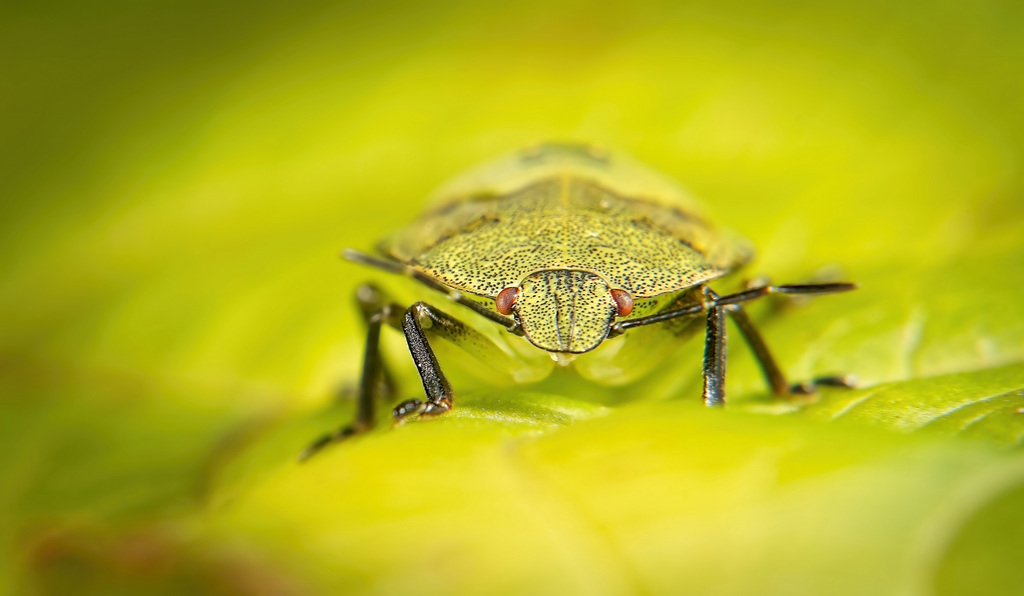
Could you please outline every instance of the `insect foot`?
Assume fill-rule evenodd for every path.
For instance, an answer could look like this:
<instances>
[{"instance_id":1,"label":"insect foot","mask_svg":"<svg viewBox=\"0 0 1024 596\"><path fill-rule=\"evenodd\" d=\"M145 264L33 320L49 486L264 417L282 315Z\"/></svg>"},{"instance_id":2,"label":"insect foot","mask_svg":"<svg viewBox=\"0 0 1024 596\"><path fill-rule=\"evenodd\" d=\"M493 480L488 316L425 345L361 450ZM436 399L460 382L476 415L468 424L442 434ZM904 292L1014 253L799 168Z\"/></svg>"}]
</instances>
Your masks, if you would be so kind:
<instances>
[{"instance_id":1,"label":"insect foot","mask_svg":"<svg viewBox=\"0 0 1024 596\"><path fill-rule=\"evenodd\" d=\"M424 418L442 415L452 409L453 404L451 398L441 398L435 401L430 400L426 401L422 401L418 399L410 399L401 403L393 409L392 415L396 424L402 424L411 418L416 417Z\"/></svg>"},{"instance_id":2,"label":"insect foot","mask_svg":"<svg viewBox=\"0 0 1024 596\"><path fill-rule=\"evenodd\" d=\"M452 400L449 398L442 398L435 401L431 401L427 403L425 408L420 414L421 417L434 417L445 413L452 409Z\"/></svg>"},{"instance_id":3,"label":"insect foot","mask_svg":"<svg viewBox=\"0 0 1024 596\"><path fill-rule=\"evenodd\" d=\"M426 407L424 403L418 399L409 399L396 406L393 410L392 415L396 423L400 424L409 418L420 414Z\"/></svg>"},{"instance_id":4,"label":"insect foot","mask_svg":"<svg viewBox=\"0 0 1024 596\"><path fill-rule=\"evenodd\" d=\"M807 382L799 383L790 387L790 393L793 395L812 395L817 392L817 388L823 386L832 387L857 388L857 377L851 374L842 376L827 376L817 377Z\"/></svg>"},{"instance_id":5,"label":"insect foot","mask_svg":"<svg viewBox=\"0 0 1024 596\"><path fill-rule=\"evenodd\" d=\"M343 427L334 433L327 434L314 441L301 452L298 458L299 463L306 461L332 443L339 442L369 429L363 428L356 425L352 425Z\"/></svg>"}]
</instances>

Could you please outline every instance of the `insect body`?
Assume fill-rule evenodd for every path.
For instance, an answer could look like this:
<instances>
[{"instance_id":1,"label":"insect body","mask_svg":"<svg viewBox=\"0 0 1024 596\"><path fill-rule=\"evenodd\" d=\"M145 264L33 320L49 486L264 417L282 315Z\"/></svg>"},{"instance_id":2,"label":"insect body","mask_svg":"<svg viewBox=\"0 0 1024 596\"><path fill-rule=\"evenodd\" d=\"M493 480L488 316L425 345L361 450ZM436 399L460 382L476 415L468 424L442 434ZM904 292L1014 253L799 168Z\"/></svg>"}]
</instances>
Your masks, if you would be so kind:
<instances>
[{"instance_id":1,"label":"insect body","mask_svg":"<svg viewBox=\"0 0 1024 596\"><path fill-rule=\"evenodd\" d=\"M542 145L473 171L441 189L429 210L407 228L378 245L379 257L349 250L344 255L354 261L409 276L529 342L563 365L616 341L632 329L657 325L674 328L677 336L700 320L705 326L704 402L712 406L724 404L725 348L725 312L729 313L753 350L774 393L782 395L792 391L741 304L770 293L824 294L849 290L855 286L843 283L760 286L720 297L705 284L741 268L754 254L748 243L711 224L696 201L657 174L622 156L603 154L585 146ZM314 444L311 449L372 427L373 405L383 368L377 345L382 324L402 329L424 385L425 399L409 399L394 409L395 420L440 414L452 408L452 391L427 337L441 337L487 360L509 355L485 336L440 309L421 301L407 308L386 301L377 289L365 285L358 296L369 328L356 422ZM603 373L591 366L591 376L600 378Z\"/></svg>"}]
</instances>

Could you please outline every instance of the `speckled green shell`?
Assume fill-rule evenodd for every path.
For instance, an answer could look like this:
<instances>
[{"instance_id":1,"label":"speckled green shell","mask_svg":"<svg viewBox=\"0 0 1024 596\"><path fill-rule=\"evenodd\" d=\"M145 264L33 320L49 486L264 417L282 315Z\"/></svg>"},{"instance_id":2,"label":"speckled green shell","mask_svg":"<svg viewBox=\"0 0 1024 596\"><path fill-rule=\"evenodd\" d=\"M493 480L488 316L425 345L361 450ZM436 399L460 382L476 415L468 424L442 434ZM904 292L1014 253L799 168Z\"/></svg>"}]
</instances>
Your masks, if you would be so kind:
<instances>
[{"instance_id":1,"label":"speckled green shell","mask_svg":"<svg viewBox=\"0 0 1024 596\"><path fill-rule=\"evenodd\" d=\"M752 253L748 244L711 226L696 201L665 178L623 156L602 154L582 146L545 145L495 162L453 181L436 194L432 208L404 230L380 245L380 251L451 288L491 299L506 287L520 285L528 275L541 270L578 270L596 273L609 287L627 290L637 301L676 292L723 275L748 261Z\"/></svg>"}]
</instances>

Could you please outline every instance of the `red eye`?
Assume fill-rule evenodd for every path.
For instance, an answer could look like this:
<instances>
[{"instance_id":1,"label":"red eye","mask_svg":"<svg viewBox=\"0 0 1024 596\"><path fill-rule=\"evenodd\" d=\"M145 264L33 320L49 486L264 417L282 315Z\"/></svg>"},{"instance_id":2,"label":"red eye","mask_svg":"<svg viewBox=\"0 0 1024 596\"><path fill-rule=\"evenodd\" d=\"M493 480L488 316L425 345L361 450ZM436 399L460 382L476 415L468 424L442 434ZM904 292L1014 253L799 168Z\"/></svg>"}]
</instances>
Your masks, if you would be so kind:
<instances>
[{"instance_id":1,"label":"red eye","mask_svg":"<svg viewBox=\"0 0 1024 596\"><path fill-rule=\"evenodd\" d=\"M611 292L612 297L616 305L618 315L623 317L627 316L632 312L634 303L631 295L627 291L619 289L612 289Z\"/></svg>"},{"instance_id":2,"label":"red eye","mask_svg":"<svg viewBox=\"0 0 1024 596\"><path fill-rule=\"evenodd\" d=\"M504 315L508 315L511 314L513 305L517 297L520 288L512 286L504 289L499 293L495 299L495 305L498 312Z\"/></svg>"}]
</instances>

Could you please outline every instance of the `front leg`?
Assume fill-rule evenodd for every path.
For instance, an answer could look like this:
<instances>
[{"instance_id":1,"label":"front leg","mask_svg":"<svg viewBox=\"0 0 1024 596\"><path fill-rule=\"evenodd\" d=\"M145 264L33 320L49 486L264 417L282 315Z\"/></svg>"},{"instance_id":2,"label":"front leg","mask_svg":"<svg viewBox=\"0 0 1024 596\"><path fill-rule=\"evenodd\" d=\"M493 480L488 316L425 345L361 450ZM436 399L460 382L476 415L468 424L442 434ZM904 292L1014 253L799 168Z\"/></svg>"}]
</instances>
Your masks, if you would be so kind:
<instances>
[{"instance_id":1,"label":"front leg","mask_svg":"<svg viewBox=\"0 0 1024 596\"><path fill-rule=\"evenodd\" d=\"M432 331L436 324L443 335L450 337L458 336L465 326L456 320L422 302L417 302L407 309L402 320L402 327L412 357L422 381L426 397L426 402L416 399L412 399L401 403L393 411L393 416L396 422L403 422L411 416L434 416L442 414L450 410L453 404L453 396L451 387L428 341L421 322L421 318L430 325Z\"/></svg>"},{"instance_id":2,"label":"front leg","mask_svg":"<svg viewBox=\"0 0 1024 596\"><path fill-rule=\"evenodd\" d=\"M724 389L727 357L725 313L723 307L715 305L708 308L705 348L703 364L703 377L704 383L703 398L706 406L723 406L725 402L725 393Z\"/></svg>"},{"instance_id":3,"label":"front leg","mask_svg":"<svg viewBox=\"0 0 1024 596\"><path fill-rule=\"evenodd\" d=\"M436 416L446 412L452 408L452 389L426 337L420 318L434 331L456 343L472 336L472 332L456 319L421 302L417 302L405 310L400 323L412 357L423 383L426 400L414 399L406 400L393 409L393 416L396 422L403 422L411 416ZM308 446L300 455L300 461L304 461L330 444L370 430L374 424L374 414L382 373L384 369L379 343L381 329L384 322L397 327L394 314L400 307L386 303L377 295L375 311L366 313L367 332L356 417L352 423L321 437Z\"/></svg>"},{"instance_id":4,"label":"front leg","mask_svg":"<svg viewBox=\"0 0 1024 596\"><path fill-rule=\"evenodd\" d=\"M547 369L510 355L483 334L443 311L423 302L418 302L405 309L378 296L373 302L375 308L367 308L369 301L360 302L366 312L371 313L367 318L367 334L357 416L353 423L320 438L305 450L300 459L306 459L328 445L368 430L373 426L373 412L382 383L380 377L386 373L379 349L379 335L383 325L402 330L424 387L425 399L409 399L396 406L392 412L395 422L402 423L414 416L436 416L451 410L453 403L452 389L428 341L428 335L441 338L473 356L484 366L502 375L512 371L514 380L528 380L539 378Z\"/></svg>"},{"instance_id":5,"label":"front leg","mask_svg":"<svg viewBox=\"0 0 1024 596\"><path fill-rule=\"evenodd\" d=\"M527 382L541 378L550 370L551 362L547 357L534 361L514 356L501 348L487 336L453 316L426 302L417 302L406 310L401 322L401 327L424 387L426 400L411 399L401 403L393 411L393 417L398 424L414 416L433 417L444 413L452 408L452 390L427 339L440 338L475 358L480 364L499 378L505 377L515 382ZM506 327L506 331L518 336L517 330Z\"/></svg>"},{"instance_id":6,"label":"front leg","mask_svg":"<svg viewBox=\"0 0 1024 596\"><path fill-rule=\"evenodd\" d=\"M796 295L809 295L828 294L849 291L857 288L853 283L797 284L755 287L736 293L720 296L705 286L700 287L704 295L702 300L650 315L620 321L611 326L609 337L615 337L632 328L661 323L694 315L707 310L707 326L703 370L705 403L710 406L720 406L725 404L726 333L725 310L729 312L752 349L771 389L778 395L813 393L815 387L820 385L853 386L854 380L849 376L843 377L831 376L818 378L809 383L789 386L760 335L740 304L773 294Z\"/></svg>"}]
</instances>

